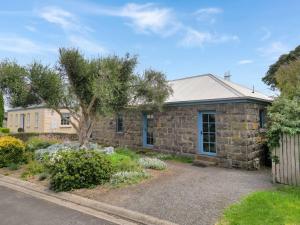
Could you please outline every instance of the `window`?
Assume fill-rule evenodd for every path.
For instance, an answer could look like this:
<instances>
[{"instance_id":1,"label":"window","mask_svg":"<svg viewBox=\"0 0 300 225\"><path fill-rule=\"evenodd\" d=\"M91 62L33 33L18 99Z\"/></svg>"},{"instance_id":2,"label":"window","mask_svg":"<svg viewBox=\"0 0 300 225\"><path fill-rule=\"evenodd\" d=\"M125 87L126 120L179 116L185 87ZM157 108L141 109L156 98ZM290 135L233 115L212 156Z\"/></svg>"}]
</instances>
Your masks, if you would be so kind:
<instances>
[{"instance_id":1,"label":"window","mask_svg":"<svg viewBox=\"0 0 300 225\"><path fill-rule=\"evenodd\" d=\"M30 113L27 113L26 121L27 127L30 127Z\"/></svg>"},{"instance_id":2,"label":"window","mask_svg":"<svg viewBox=\"0 0 300 225\"><path fill-rule=\"evenodd\" d=\"M123 115L119 114L118 113L116 120L116 132L123 132Z\"/></svg>"},{"instance_id":3,"label":"window","mask_svg":"<svg viewBox=\"0 0 300 225\"><path fill-rule=\"evenodd\" d=\"M70 113L62 113L61 118L61 125L69 125L70 123Z\"/></svg>"},{"instance_id":4,"label":"window","mask_svg":"<svg viewBox=\"0 0 300 225\"><path fill-rule=\"evenodd\" d=\"M38 128L39 126L39 113L37 112L35 112L35 128Z\"/></svg>"},{"instance_id":5,"label":"window","mask_svg":"<svg viewBox=\"0 0 300 225\"><path fill-rule=\"evenodd\" d=\"M18 127L18 121L19 123L18 115L17 113L15 116L15 126Z\"/></svg>"},{"instance_id":6,"label":"window","mask_svg":"<svg viewBox=\"0 0 300 225\"><path fill-rule=\"evenodd\" d=\"M216 152L216 132L215 117L215 113L213 112L203 112L202 115L202 124L203 142L203 153L206 153L211 154L209 153L215 154Z\"/></svg>"},{"instance_id":7,"label":"window","mask_svg":"<svg viewBox=\"0 0 300 225\"><path fill-rule=\"evenodd\" d=\"M265 128L266 123L265 119L266 115L266 113L264 109L260 109L259 112L259 124L260 128Z\"/></svg>"}]
</instances>

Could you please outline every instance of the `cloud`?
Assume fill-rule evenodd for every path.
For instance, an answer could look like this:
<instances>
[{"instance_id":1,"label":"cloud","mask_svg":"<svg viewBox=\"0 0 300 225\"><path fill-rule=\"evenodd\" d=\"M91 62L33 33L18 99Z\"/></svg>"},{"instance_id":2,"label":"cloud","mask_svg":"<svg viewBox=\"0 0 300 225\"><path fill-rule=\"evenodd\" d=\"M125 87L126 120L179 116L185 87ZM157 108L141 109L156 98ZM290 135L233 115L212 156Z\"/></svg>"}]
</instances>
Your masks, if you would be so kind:
<instances>
[{"instance_id":1,"label":"cloud","mask_svg":"<svg viewBox=\"0 0 300 225\"><path fill-rule=\"evenodd\" d=\"M260 40L262 41L266 41L266 40L270 39L271 35L272 35L269 29L268 29L264 27L262 28L261 29L263 33L263 35Z\"/></svg>"},{"instance_id":2,"label":"cloud","mask_svg":"<svg viewBox=\"0 0 300 225\"><path fill-rule=\"evenodd\" d=\"M93 31L92 29L86 26L82 25L76 16L70 12L58 7L54 6L48 6L39 10L39 16L50 23L51 23L55 24L59 26L63 29L69 31L75 31L83 33L85 32L89 32Z\"/></svg>"},{"instance_id":3,"label":"cloud","mask_svg":"<svg viewBox=\"0 0 300 225\"><path fill-rule=\"evenodd\" d=\"M179 43L180 46L189 47L201 47L205 44L207 43L214 44L223 43L233 41L237 41L239 40L238 36L234 35L229 35L223 34L219 35L214 33L208 32L203 32L196 30L192 28L187 28L186 31L185 35L181 41Z\"/></svg>"},{"instance_id":4,"label":"cloud","mask_svg":"<svg viewBox=\"0 0 300 225\"><path fill-rule=\"evenodd\" d=\"M267 45L259 48L257 49L262 57L269 58L270 60L274 60L278 58L279 56L288 52L289 52L289 47L285 44L279 41L274 41Z\"/></svg>"},{"instance_id":5,"label":"cloud","mask_svg":"<svg viewBox=\"0 0 300 225\"><path fill-rule=\"evenodd\" d=\"M37 30L34 26L28 25L25 26L25 28L29 31L34 32L38 31Z\"/></svg>"},{"instance_id":6,"label":"cloud","mask_svg":"<svg viewBox=\"0 0 300 225\"><path fill-rule=\"evenodd\" d=\"M174 15L172 10L169 8L164 8L157 5L151 3L143 4L128 3L122 7L118 8L103 8L91 9L95 12L99 14L111 16L121 17L125 18L129 20L129 25L134 28L137 32L146 33L152 33L159 34L163 36L167 36L172 34L176 32L180 26Z\"/></svg>"},{"instance_id":7,"label":"cloud","mask_svg":"<svg viewBox=\"0 0 300 225\"><path fill-rule=\"evenodd\" d=\"M53 52L54 50L55 49L47 46L42 46L37 44L29 39L21 37L2 35L5 37L0 37L0 50L3 51L16 53L21 54L39 53L46 52Z\"/></svg>"},{"instance_id":8,"label":"cloud","mask_svg":"<svg viewBox=\"0 0 300 225\"><path fill-rule=\"evenodd\" d=\"M103 46L95 42L85 38L81 36L71 35L69 38L69 40L70 44L81 49L81 50L89 52L89 53L98 54L106 53L107 51Z\"/></svg>"},{"instance_id":9,"label":"cloud","mask_svg":"<svg viewBox=\"0 0 300 225\"><path fill-rule=\"evenodd\" d=\"M240 65L251 64L253 63L253 60L245 59L243 60L238 61L239 66Z\"/></svg>"},{"instance_id":10,"label":"cloud","mask_svg":"<svg viewBox=\"0 0 300 225\"><path fill-rule=\"evenodd\" d=\"M223 11L223 9L219 8L211 7L209 8L202 8L197 10L194 14L195 15L197 20L202 21L209 21L210 23L214 23L216 19L215 20L215 16L222 13Z\"/></svg>"}]
</instances>

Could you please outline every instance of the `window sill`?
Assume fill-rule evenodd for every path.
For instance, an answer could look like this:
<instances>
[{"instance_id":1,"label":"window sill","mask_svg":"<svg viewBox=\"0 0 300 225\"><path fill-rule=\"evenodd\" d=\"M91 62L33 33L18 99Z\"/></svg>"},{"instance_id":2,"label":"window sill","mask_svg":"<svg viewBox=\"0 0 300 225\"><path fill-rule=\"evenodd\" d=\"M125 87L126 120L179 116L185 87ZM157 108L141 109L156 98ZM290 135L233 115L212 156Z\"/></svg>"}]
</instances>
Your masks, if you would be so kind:
<instances>
[{"instance_id":1,"label":"window sill","mask_svg":"<svg viewBox=\"0 0 300 225\"><path fill-rule=\"evenodd\" d=\"M60 125L60 128L72 128L72 126L70 125Z\"/></svg>"}]
</instances>

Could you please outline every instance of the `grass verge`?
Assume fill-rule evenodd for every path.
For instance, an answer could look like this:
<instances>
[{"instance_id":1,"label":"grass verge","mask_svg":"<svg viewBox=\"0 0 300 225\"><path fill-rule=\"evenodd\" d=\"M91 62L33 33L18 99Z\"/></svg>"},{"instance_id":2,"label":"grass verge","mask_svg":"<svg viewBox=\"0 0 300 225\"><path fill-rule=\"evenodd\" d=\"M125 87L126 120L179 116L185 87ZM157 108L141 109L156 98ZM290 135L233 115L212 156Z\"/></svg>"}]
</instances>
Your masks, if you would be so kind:
<instances>
[{"instance_id":1,"label":"grass verge","mask_svg":"<svg viewBox=\"0 0 300 225\"><path fill-rule=\"evenodd\" d=\"M269 191L261 191L253 193L246 197L238 203L231 206L225 210L223 217L219 225L285 225L292 225L300 224L300 187L281 187L277 189Z\"/></svg>"}]
</instances>

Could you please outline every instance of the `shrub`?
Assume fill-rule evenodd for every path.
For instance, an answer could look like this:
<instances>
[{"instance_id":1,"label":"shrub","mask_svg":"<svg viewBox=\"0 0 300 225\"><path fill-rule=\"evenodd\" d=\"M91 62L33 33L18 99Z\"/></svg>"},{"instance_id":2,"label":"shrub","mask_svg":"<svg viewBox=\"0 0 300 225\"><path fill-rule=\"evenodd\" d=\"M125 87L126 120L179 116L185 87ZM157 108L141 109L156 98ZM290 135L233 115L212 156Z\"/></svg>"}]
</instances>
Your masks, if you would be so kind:
<instances>
[{"instance_id":1,"label":"shrub","mask_svg":"<svg viewBox=\"0 0 300 225\"><path fill-rule=\"evenodd\" d=\"M20 128L17 129L18 134L19 133L24 132L24 129L20 127Z\"/></svg>"},{"instance_id":2,"label":"shrub","mask_svg":"<svg viewBox=\"0 0 300 225\"><path fill-rule=\"evenodd\" d=\"M121 171L123 172L119 172L113 175L111 179L111 184L114 186L118 186L122 184L134 184L140 182L140 181L149 177L149 173L148 175L145 171Z\"/></svg>"},{"instance_id":3,"label":"shrub","mask_svg":"<svg viewBox=\"0 0 300 225\"><path fill-rule=\"evenodd\" d=\"M106 155L93 150L81 150L77 151L60 151L52 155L52 156L47 165L50 175L50 188L56 191L68 191L74 189L91 187L91 186L105 183L105 182L109 181L112 174L112 166L111 162Z\"/></svg>"},{"instance_id":4,"label":"shrub","mask_svg":"<svg viewBox=\"0 0 300 225\"><path fill-rule=\"evenodd\" d=\"M20 167L20 165L15 163L12 163L8 164L7 168L10 170L18 170Z\"/></svg>"},{"instance_id":5,"label":"shrub","mask_svg":"<svg viewBox=\"0 0 300 225\"><path fill-rule=\"evenodd\" d=\"M20 140L16 138L9 136L2 136L4 137L0 137L0 167L2 167L6 166L11 163L16 163L16 164L20 163L24 161L25 150L25 146L23 142Z\"/></svg>"},{"instance_id":6,"label":"shrub","mask_svg":"<svg viewBox=\"0 0 300 225\"><path fill-rule=\"evenodd\" d=\"M166 167L166 163L156 158L155 158L143 157L145 158L140 158L138 161L138 162L142 167L152 169L160 170L164 170Z\"/></svg>"},{"instance_id":7,"label":"shrub","mask_svg":"<svg viewBox=\"0 0 300 225\"><path fill-rule=\"evenodd\" d=\"M26 166L25 170L22 174L21 177L27 179L25 178L31 177L35 175L39 174L45 171L45 168L43 164L37 161L33 161L29 162Z\"/></svg>"},{"instance_id":8,"label":"shrub","mask_svg":"<svg viewBox=\"0 0 300 225\"><path fill-rule=\"evenodd\" d=\"M39 174L38 180L41 181L42 181L48 178L49 176L50 175L46 172L42 172L44 173Z\"/></svg>"},{"instance_id":9,"label":"shrub","mask_svg":"<svg viewBox=\"0 0 300 225\"><path fill-rule=\"evenodd\" d=\"M127 148L119 148L117 149L116 150L116 151L118 154L127 156L131 158L132 159L136 160L140 158L140 156L135 152L134 151Z\"/></svg>"},{"instance_id":10,"label":"shrub","mask_svg":"<svg viewBox=\"0 0 300 225\"><path fill-rule=\"evenodd\" d=\"M52 139L43 138L39 137L30 137L26 143L27 147L28 150L33 151L38 150L36 149L41 149L46 148L54 144L58 143L58 140Z\"/></svg>"},{"instance_id":11,"label":"shrub","mask_svg":"<svg viewBox=\"0 0 300 225\"><path fill-rule=\"evenodd\" d=\"M9 128L0 128L0 133L8 134L10 132Z\"/></svg>"},{"instance_id":12,"label":"shrub","mask_svg":"<svg viewBox=\"0 0 300 225\"><path fill-rule=\"evenodd\" d=\"M141 169L138 163L129 157L130 156L119 154L120 153L115 153L108 156L112 164L113 170L114 172L125 171L140 171Z\"/></svg>"}]
</instances>

